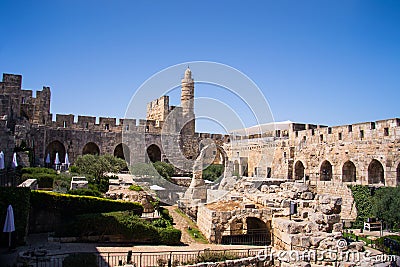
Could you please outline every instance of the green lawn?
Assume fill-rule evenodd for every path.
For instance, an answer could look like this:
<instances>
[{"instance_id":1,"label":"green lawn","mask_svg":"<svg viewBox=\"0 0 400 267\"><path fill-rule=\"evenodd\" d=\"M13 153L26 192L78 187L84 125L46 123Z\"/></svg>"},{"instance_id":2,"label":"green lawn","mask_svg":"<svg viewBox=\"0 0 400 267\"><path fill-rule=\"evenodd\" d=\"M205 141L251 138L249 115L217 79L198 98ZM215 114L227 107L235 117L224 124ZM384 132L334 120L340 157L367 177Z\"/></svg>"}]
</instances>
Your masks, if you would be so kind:
<instances>
[{"instance_id":1,"label":"green lawn","mask_svg":"<svg viewBox=\"0 0 400 267\"><path fill-rule=\"evenodd\" d=\"M176 208L175 211L185 219L188 223L189 227L186 229L185 229L189 234L195 241L200 243L207 244L208 242L207 240L198 228L196 224L181 210L178 208Z\"/></svg>"}]
</instances>

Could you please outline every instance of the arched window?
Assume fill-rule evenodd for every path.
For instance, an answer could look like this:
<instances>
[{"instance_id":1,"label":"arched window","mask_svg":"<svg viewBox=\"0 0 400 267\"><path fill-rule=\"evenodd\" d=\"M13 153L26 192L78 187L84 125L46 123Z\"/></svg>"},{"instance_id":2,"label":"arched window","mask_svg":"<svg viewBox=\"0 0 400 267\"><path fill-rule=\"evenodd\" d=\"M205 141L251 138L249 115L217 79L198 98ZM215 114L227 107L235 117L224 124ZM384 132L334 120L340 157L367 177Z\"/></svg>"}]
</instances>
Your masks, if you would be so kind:
<instances>
[{"instance_id":1,"label":"arched window","mask_svg":"<svg viewBox=\"0 0 400 267\"><path fill-rule=\"evenodd\" d=\"M302 162L301 161L297 161L295 165L295 180L299 180L303 179L304 175L304 170L305 168Z\"/></svg>"},{"instance_id":2,"label":"arched window","mask_svg":"<svg viewBox=\"0 0 400 267\"><path fill-rule=\"evenodd\" d=\"M342 168L342 182L355 182L356 180L356 168L353 162L349 161L348 161L346 162L345 162Z\"/></svg>"},{"instance_id":3,"label":"arched window","mask_svg":"<svg viewBox=\"0 0 400 267\"><path fill-rule=\"evenodd\" d=\"M331 181L332 179L332 166L330 162L326 160L321 164L320 171L320 181Z\"/></svg>"},{"instance_id":4,"label":"arched window","mask_svg":"<svg viewBox=\"0 0 400 267\"><path fill-rule=\"evenodd\" d=\"M385 184L384 175L384 169L382 165L378 160L374 159L373 159L369 165L368 170L368 183L371 184L381 184L379 183Z\"/></svg>"}]
</instances>

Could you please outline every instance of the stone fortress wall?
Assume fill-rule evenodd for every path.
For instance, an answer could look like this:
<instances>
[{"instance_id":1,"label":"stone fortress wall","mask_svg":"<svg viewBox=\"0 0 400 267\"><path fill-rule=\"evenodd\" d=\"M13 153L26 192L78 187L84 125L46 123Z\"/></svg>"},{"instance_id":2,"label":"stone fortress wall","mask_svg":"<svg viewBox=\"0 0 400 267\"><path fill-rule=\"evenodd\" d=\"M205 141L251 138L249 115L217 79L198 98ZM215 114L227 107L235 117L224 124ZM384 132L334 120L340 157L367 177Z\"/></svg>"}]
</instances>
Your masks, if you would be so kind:
<instances>
[{"instance_id":1,"label":"stone fortress wall","mask_svg":"<svg viewBox=\"0 0 400 267\"><path fill-rule=\"evenodd\" d=\"M3 74L3 79L0 83L0 149L4 151L6 156L6 165L9 166L14 148L23 146L30 149L34 155L33 165L45 166L45 157L50 153L51 163L54 162L56 152L59 153L60 161L64 162L65 154L68 153L69 160L72 164L78 156L84 154L111 154L125 159L131 164L134 159L142 162L147 161L169 161L163 150L161 135L165 120L170 112L174 110L178 119L182 113L182 107L169 106L169 96L163 96L153 101L148 104L146 119L121 119L101 117L83 116L76 117L72 114L55 114L55 121L50 111L50 104L51 92L49 87L44 87L33 96L33 90L22 90L22 76L13 74ZM198 153L198 145L201 140L212 139L217 143L221 144L230 139L228 135L205 133L194 133L194 121L188 131L181 135L178 128L166 133L171 134L184 145L186 149L181 148L186 158L195 158ZM183 154L179 151L174 154Z\"/></svg>"},{"instance_id":2,"label":"stone fortress wall","mask_svg":"<svg viewBox=\"0 0 400 267\"><path fill-rule=\"evenodd\" d=\"M252 177L292 179L297 180L305 178L313 182L334 183L366 184L396 186L400 183L400 118L331 127L319 125L286 122L267 125L262 132L251 131L226 135L195 132L194 109L194 83L189 69L182 80L181 107L169 106L169 96L163 96L147 104L147 119L124 119L84 116L75 117L71 114L56 114L54 122L50 109L51 92L49 87L45 87L34 96L32 90L22 90L22 75L4 74L0 85L0 149L5 152L6 162L10 162L14 147L26 146L32 150L34 155L34 165L45 165L46 154L50 153L53 162L57 151L62 162L67 152L71 163L80 155L89 153L94 154L111 154L124 158L129 162L136 158L151 160L172 161L166 154L161 143L162 130L170 127L183 118L184 125L166 132L179 143L180 151L174 151L173 156L183 153L187 159L195 159L199 153L199 143L205 139L213 139L218 146L217 156L225 155L218 163L229 162L233 165L234 173ZM123 134L127 137L123 146ZM123 149L127 146L126 152L124 156Z\"/></svg>"},{"instance_id":3,"label":"stone fortress wall","mask_svg":"<svg viewBox=\"0 0 400 267\"><path fill-rule=\"evenodd\" d=\"M400 184L400 118L380 120L381 121L360 123L349 125L331 127L316 125L288 122L284 125L278 125L274 131L265 131L261 134L245 135L232 137L233 142L225 147L229 157L234 163L235 169L239 172L245 170L249 176L269 177L298 180L306 178L314 182L318 181L357 184L368 184L394 186ZM266 155L271 160L267 161L261 158Z\"/></svg>"}]
</instances>

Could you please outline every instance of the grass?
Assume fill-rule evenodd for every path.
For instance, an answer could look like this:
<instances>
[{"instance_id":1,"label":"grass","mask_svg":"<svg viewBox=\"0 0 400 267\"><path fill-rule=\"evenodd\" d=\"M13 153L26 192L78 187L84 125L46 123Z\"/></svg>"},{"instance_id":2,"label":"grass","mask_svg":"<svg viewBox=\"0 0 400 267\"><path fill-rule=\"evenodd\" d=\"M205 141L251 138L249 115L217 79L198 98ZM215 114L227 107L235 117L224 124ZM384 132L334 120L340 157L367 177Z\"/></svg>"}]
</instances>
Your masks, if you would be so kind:
<instances>
[{"instance_id":1,"label":"grass","mask_svg":"<svg viewBox=\"0 0 400 267\"><path fill-rule=\"evenodd\" d=\"M371 244L372 242L373 241L369 239L365 236L358 236L358 237L353 233L345 233L347 232L343 233L343 237L351 239L355 241L358 238L359 241L363 241L367 244Z\"/></svg>"},{"instance_id":2,"label":"grass","mask_svg":"<svg viewBox=\"0 0 400 267\"><path fill-rule=\"evenodd\" d=\"M195 241L199 243L208 244L208 241L201 232L198 228L196 224L181 210L178 208L176 208L175 211L177 213L183 217L187 222L189 226L185 230Z\"/></svg>"}]
</instances>

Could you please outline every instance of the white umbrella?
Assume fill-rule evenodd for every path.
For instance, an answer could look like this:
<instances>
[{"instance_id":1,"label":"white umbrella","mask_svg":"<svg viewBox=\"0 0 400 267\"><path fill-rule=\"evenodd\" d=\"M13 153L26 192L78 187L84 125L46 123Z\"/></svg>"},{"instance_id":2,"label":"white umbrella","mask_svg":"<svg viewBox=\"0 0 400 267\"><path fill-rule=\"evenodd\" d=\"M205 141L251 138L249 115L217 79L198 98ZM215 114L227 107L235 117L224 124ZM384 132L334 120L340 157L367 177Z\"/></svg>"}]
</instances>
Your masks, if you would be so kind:
<instances>
[{"instance_id":1,"label":"white umbrella","mask_svg":"<svg viewBox=\"0 0 400 267\"><path fill-rule=\"evenodd\" d=\"M166 189L162 187L157 185L153 185L149 187L151 188L149 189L156 191L162 191Z\"/></svg>"},{"instance_id":2,"label":"white umbrella","mask_svg":"<svg viewBox=\"0 0 400 267\"><path fill-rule=\"evenodd\" d=\"M2 150L0 153L0 170L5 168L4 158L4 154Z\"/></svg>"},{"instance_id":3,"label":"white umbrella","mask_svg":"<svg viewBox=\"0 0 400 267\"><path fill-rule=\"evenodd\" d=\"M9 247L11 247L11 232L15 231L14 216L13 209L11 205L9 205L7 209L6 219L5 222L3 230L3 232L7 233L8 231L9 235Z\"/></svg>"},{"instance_id":4,"label":"white umbrella","mask_svg":"<svg viewBox=\"0 0 400 267\"><path fill-rule=\"evenodd\" d=\"M46 164L50 164L51 162L50 157L50 153L48 153L46 158L45 161Z\"/></svg>"},{"instance_id":5,"label":"white umbrella","mask_svg":"<svg viewBox=\"0 0 400 267\"><path fill-rule=\"evenodd\" d=\"M56 153L55 160L54 164L59 165L60 164L59 155L57 151Z\"/></svg>"},{"instance_id":6,"label":"white umbrella","mask_svg":"<svg viewBox=\"0 0 400 267\"><path fill-rule=\"evenodd\" d=\"M69 158L68 157L68 153L66 153L65 156L65 162L64 162L67 167L70 165Z\"/></svg>"},{"instance_id":7,"label":"white umbrella","mask_svg":"<svg viewBox=\"0 0 400 267\"><path fill-rule=\"evenodd\" d=\"M14 151L12 163L12 167L15 168L18 166L17 159L17 155Z\"/></svg>"}]
</instances>

